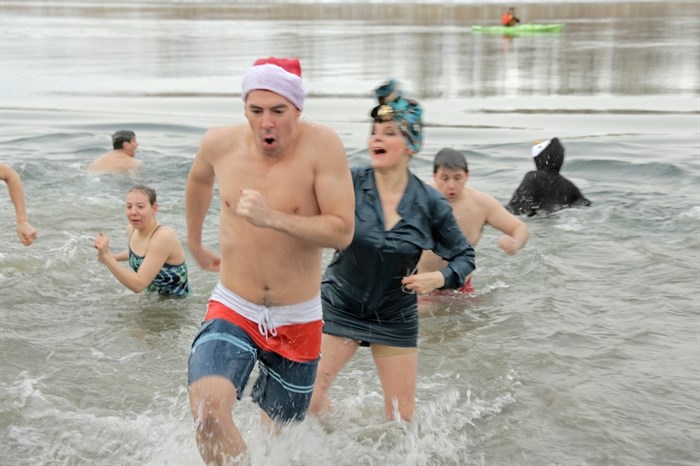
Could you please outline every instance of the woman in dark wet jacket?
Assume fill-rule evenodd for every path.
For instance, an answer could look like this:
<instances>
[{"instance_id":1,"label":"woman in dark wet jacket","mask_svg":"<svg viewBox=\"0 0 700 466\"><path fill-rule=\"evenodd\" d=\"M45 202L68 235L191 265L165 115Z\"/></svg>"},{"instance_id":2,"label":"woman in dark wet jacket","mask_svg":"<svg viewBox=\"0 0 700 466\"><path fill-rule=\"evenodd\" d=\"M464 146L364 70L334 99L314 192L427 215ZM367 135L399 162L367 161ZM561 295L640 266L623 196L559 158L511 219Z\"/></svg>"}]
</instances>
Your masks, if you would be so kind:
<instances>
[{"instance_id":1,"label":"woman in dark wet jacket","mask_svg":"<svg viewBox=\"0 0 700 466\"><path fill-rule=\"evenodd\" d=\"M336 252L324 275L321 290L324 324L321 354L310 411L318 414L330 408L327 392L336 376L360 346L370 346L384 393L386 416L410 420L414 413L418 355L417 351L418 319L416 294L428 293L436 289L459 288L475 267L473 248L464 237L447 200L435 189L426 185L408 169L409 160L420 148L422 140L422 108L417 102L404 98L395 81L391 80L375 90L379 103L370 113L374 121L368 147L372 166L352 169L356 200L355 233L351 244L346 250ZM423 250L432 250L447 261L447 265L440 271L415 274L416 266Z\"/></svg>"}]
</instances>

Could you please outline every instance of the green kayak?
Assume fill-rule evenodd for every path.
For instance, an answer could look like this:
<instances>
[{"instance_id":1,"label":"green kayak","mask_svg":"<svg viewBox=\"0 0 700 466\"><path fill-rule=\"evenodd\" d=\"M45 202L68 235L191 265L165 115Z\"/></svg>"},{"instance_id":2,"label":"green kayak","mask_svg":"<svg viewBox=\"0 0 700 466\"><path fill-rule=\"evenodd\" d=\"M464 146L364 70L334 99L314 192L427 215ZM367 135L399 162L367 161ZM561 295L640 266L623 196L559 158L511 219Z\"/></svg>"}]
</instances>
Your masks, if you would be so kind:
<instances>
[{"instance_id":1,"label":"green kayak","mask_svg":"<svg viewBox=\"0 0 700 466\"><path fill-rule=\"evenodd\" d=\"M500 25L486 26L475 25L471 27L472 32L503 34L510 35L521 34L544 33L555 33L561 31L565 24L519 24L517 25L508 27Z\"/></svg>"}]
</instances>

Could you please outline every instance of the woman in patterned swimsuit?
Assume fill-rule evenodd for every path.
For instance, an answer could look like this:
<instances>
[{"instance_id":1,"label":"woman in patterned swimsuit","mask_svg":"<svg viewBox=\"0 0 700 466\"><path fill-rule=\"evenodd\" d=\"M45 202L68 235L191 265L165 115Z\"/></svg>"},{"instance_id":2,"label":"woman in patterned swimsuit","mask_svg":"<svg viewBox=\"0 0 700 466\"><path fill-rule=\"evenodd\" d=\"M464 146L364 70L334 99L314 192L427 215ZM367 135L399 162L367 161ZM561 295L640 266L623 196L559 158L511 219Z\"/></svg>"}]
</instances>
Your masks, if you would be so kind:
<instances>
[{"instance_id":1,"label":"woman in patterned swimsuit","mask_svg":"<svg viewBox=\"0 0 700 466\"><path fill-rule=\"evenodd\" d=\"M184 249L174 229L170 227L159 224L156 218L158 208L155 191L149 187L138 185L129 190L126 197L126 213L129 224L127 228L128 250L117 254L112 254L109 249L109 238L101 231L95 240L94 245L98 252L98 261L106 265L110 271L124 286L137 293L147 289L166 296L187 296L190 292ZM128 260L130 268L123 267L118 262Z\"/></svg>"}]
</instances>

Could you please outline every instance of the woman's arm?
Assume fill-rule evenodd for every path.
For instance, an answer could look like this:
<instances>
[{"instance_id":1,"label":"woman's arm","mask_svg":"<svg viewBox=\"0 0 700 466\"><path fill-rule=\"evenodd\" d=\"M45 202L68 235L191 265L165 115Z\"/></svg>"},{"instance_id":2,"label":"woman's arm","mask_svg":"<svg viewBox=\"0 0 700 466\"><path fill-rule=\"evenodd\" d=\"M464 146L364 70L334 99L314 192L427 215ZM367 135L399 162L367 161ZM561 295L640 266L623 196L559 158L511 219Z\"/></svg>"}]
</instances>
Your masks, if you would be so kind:
<instances>
[{"instance_id":1,"label":"woman's arm","mask_svg":"<svg viewBox=\"0 0 700 466\"><path fill-rule=\"evenodd\" d=\"M432 204L429 210L432 215L432 235L435 243L434 252L448 262L442 270L412 275L403 278L402 283L409 289L420 294L428 293L439 288L453 289L461 287L469 274L475 269L475 251L464 235L454 216L452 209L447 201L442 197Z\"/></svg>"},{"instance_id":2,"label":"woman's arm","mask_svg":"<svg viewBox=\"0 0 700 466\"><path fill-rule=\"evenodd\" d=\"M109 252L109 239L101 232L95 240L95 247L98 251L98 261L102 262L117 279L121 283L132 291L137 293L142 291L148 287L172 253L175 247L173 241L179 241L171 228L162 228L153 235L150 241L147 254L137 272L120 264L116 256Z\"/></svg>"}]
</instances>

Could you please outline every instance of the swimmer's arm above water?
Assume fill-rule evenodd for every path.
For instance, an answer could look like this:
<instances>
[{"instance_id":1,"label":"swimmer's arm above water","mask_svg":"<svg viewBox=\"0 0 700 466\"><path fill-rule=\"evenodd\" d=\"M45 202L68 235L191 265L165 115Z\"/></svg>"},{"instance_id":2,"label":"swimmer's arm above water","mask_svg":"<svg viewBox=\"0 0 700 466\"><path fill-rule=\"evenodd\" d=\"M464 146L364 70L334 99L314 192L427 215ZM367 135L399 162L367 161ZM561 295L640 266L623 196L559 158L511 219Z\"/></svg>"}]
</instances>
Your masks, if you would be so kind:
<instances>
[{"instance_id":1,"label":"swimmer's arm above water","mask_svg":"<svg viewBox=\"0 0 700 466\"><path fill-rule=\"evenodd\" d=\"M499 239L498 244L501 249L508 254L512 255L518 252L526 243L529 236L529 231L525 223L513 215L494 198L486 194L483 205L487 212L486 223L505 234Z\"/></svg>"},{"instance_id":2,"label":"swimmer's arm above water","mask_svg":"<svg viewBox=\"0 0 700 466\"><path fill-rule=\"evenodd\" d=\"M527 241L529 235L529 231L526 225L521 222L521 224L514 228L510 234L505 234L499 239L498 244L501 249L509 255L513 255L523 248L523 247Z\"/></svg>"}]
</instances>

